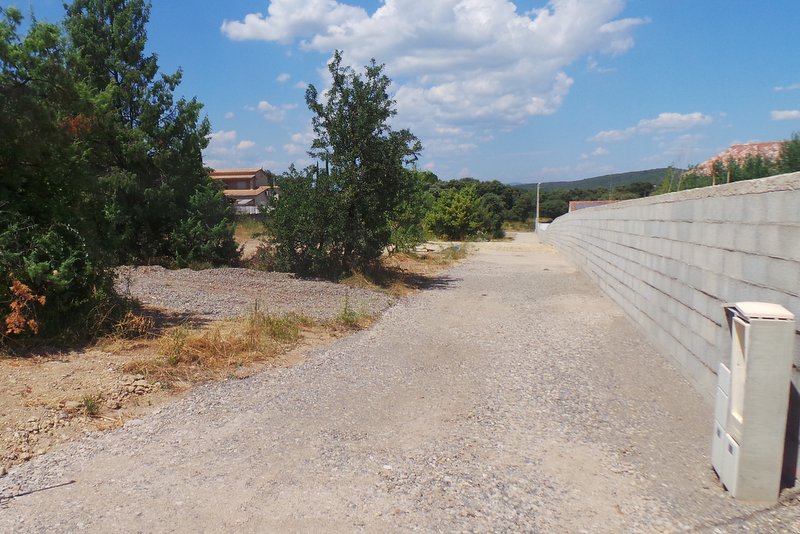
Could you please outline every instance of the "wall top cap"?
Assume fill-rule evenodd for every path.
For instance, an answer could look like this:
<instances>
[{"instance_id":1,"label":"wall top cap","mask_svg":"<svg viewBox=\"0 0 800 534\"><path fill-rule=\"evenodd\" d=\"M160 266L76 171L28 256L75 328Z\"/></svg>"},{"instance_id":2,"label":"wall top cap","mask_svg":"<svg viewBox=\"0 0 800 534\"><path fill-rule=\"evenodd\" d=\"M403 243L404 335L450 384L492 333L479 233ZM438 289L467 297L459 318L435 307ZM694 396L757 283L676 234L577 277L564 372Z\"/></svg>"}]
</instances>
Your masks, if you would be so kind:
<instances>
[{"instance_id":1,"label":"wall top cap","mask_svg":"<svg viewBox=\"0 0 800 534\"><path fill-rule=\"evenodd\" d=\"M746 320L760 319L787 320L791 321L795 318L793 314L781 305L773 303L755 302L740 302L736 303L724 304L723 307L731 313L734 313Z\"/></svg>"}]
</instances>

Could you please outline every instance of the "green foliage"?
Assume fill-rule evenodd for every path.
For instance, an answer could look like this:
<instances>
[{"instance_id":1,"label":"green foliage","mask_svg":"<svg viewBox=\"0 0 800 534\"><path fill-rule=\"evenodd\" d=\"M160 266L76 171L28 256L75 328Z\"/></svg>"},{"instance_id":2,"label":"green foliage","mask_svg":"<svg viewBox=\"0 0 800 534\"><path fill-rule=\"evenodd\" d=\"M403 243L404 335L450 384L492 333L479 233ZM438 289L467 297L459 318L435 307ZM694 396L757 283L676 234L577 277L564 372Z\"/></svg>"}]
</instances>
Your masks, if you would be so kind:
<instances>
[{"instance_id":1,"label":"green foliage","mask_svg":"<svg viewBox=\"0 0 800 534\"><path fill-rule=\"evenodd\" d=\"M303 174L291 169L280 183L283 189L270 222L270 228L277 242L278 263L282 269L311 274L336 274L362 267L380 256L392 240L393 231L392 222L399 223L403 218L402 196L409 188L407 172L403 165L413 162L421 149L419 141L407 130L393 131L387 122L396 113L393 100L388 95L390 80L383 72L384 68L373 60L362 75L343 65L341 53L336 51L329 65L332 85L322 100L313 84L306 91L306 103L314 115L312 122L316 137L308 154L324 162L324 170L309 168Z\"/></svg>"},{"instance_id":2,"label":"green foliage","mask_svg":"<svg viewBox=\"0 0 800 534\"><path fill-rule=\"evenodd\" d=\"M595 190L601 188L616 188L635 183L648 183L656 186L661 184L667 176L672 167L661 168L604 175L580 180L553 182L546 182L541 184L541 191L578 189L583 190ZM524 184L515 186L516 188L526 190L531 190L535 192L537 184Z\"/></svg>"},{"instance_id":3,"label":"green foliage","mask_svg":"<svg viewBox=\"0 0 800 534\"><path fill-rule=\"evenodd\" d=\"M489 192L479 197L480 210L484 215L484 219L481 227L491 238L503 238L505 234L502 227L505 219L506 205L503 199L497 193Z\"/></svg>"},{"instance_id":4,"label":"green foliage","mask_svg":"<svg viewBox=\"0 0 800 534\"><path fill-rule=\"evenodd\" d=\"M399 196L397 206L389 221L391 229L390 244L392 252L408 252L413 250L416 246L425 241L426 233L424 226L424 219L434 202L434 197L430 190L430 186L438 181L435 175L429 172L414 171L405 171L404 186Z\"/></svg>"},{"instance_id":5,"label":"green foliage","mask_svg":"<svg viewBox=\"0 0 800 534\"><path fill-rule=\"evenodd\" d=\"M795 132L789 140L785 141L781 148L780 155L776 166L778 172L785 173L797 172L800 171L800 133Z\"/></svg>"},{"instance_id":6,"label":"green foliage","mask_svg":"<svg viewBox=\"0 0 800 534\"><path fill-rule=\"evenodd\" d=\"M278 270L297 272L303 274L321 274L335 272L341 268L344 253L341 234L345 225L340 203L341 192L325 173L317 173L315 169L309 168L301 173L292 167L279 180L281 195L267 223L268 229L276 243L275 252L275 264Z\"/></svg>"},{"instance_id":7,"label":"green foliage","mask_svg":"<svg viewBox=\"0 0 800 534\"><path fill-rule=\"evenodd\" d=\"M233 217L232 208L225 202L223 193L213 184L208 184L205 188L197 190L189 199L190 210L187 217L179 221L171 236L171 240L175 249L174 256L178 266L183 267L207 261L213 265L234 264L238 261L239 253L237 244L233 237Z\"/></svg>"},{"instance_id":8,"label":"green foliage","mask_svg":"<svg viewBox=\"0 0 800 534\"><path fill-rule=\"evenodd\" d=\"M568 196L554 192L546 192L542 191L540 197L539 212L539 216L544 219L554 219L568 212L569 200Z\"/></svg>"},{"instance_id":9,"label":"green foliage","mask_svg":"<svg viewBox=\"0 0 800 534\"><path fill-rule=\"evenodd\" d=\"M0 339L12 333L14 338L29 337L35 334L50 338L60 337L70 341L92 335L95 327L107 319L114 306L111 273L92 253L80 233L68 224L54 223L48 226L40 226L28 220L9 220L10 214L0 212L0 306L8 313ZM23 312L26 320L32 320L36 327L17 331L7 328L9 318L13 313L15 295L12 288L16 282L24 284L34 296L43 297L38 301L31 301Z\"/></svg>"},{"instance_id":10,"label":"green foliage","mask_svg":"<svg viewBox=\"0 0 800 534\"><path fill-rule=\"evenodd\" d=\"M113 309L121 310L113 296L111 266L118 262L229 263L237 258L232 232L230 210L202 164L201 151L206 145L210 126L200 115L202 106L195 100L175 99L173 93L180 80L180 72L158 78L156 54L144 54L149 6L142 0L76 0L68 6L64 27L33 21L24 37L18 33L23 17L15 8L0 8L0 244L0 317L17 325L0 331L0 342L33 335L74 339L91 335L110 320Z\"/></svg>"},{"instance_id":11,"label":"green foliage","mask_svg":"<svg viewBox=\"0 0 800 534\"><path fill-rule=\"evenodd\" d=\"M433 205L426 218L426 224L432 233L454 240L461 240L469 236L475 235L482 227L487 217L487 213L480 203L476 188L473 184L459 190L452 188L445 189Z\"/></svg>"},{"instance_id":12,"label":"green foliage","mask_svg":"<svg viewBox=\"0 0 800 534\"><path fill-rule=\"evenodd\" d=\"M88 395L83 397L81 404L84 414L89 417L95 417L99 416L101 410L100 405L100 399L99 395Z\"/></svg>"},{"instance_id":13,"label":"green foliage","mask_svg":"<svg viewBox=\"0 0 800 534\"><path fill-rule=\"evenodd\" d=\"M515 195L511 208L506 215L507 221L524 222L535 217L536 200L536 196L535 192L521 192ZM514 189L515 192L519 190Z\"/></svg>"},{"instance_id":14,"label":"green foliage","mask_svg":"<svg viewBox=\"0 0 800 534\"><path fill-rule=\"evenodd\" d=\"M236 259L230 252L232 215L224 208L225 198L207 193L213 184L202 162L202 149L206 146L211 124L200 116L202 105L195 100L176 99L173 94L181 80L181 71L159 75L156 54L145 54L150 5L143 0L74 0L67 8L65 23L70 45L68 59L69 68L85 83L96 117L96 133L101 142L95 144L86 161L105 193L102 208L104 239L113 244L113 260L122 263L143 263L155 261L169 261L184 264L189 260L225 265ZM201 195L209 214L198 221L196 195ZM195 241L189 250L187 239Z\"/></svg>"},{"instance_id":15,"label":"green foliage","mask_svg":"<svg viewBox=\"0 0 800 534\"><path fill-rule=\"evenodd\" d=\"M588 189L542 189L540 196L540 217L544 219L553 219L567 213L570 201L613 200L628 200L648 196L654 192L655 186L648 182L628 182L611 189L604 188ZM668 174L664 187L667 187L670 182L671 173Z\"/></svg>"}]
</instances>

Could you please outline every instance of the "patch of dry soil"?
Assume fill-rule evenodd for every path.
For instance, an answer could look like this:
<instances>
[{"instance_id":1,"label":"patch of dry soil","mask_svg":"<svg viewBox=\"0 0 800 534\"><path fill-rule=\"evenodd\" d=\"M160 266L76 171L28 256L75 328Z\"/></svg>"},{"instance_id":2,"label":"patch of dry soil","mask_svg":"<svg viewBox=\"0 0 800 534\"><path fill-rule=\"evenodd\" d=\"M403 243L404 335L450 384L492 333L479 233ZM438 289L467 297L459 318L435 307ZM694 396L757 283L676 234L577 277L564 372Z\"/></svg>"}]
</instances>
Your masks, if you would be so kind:
<instances>
[{"instance_id":1,"label":"patch of dry soil","mask_svg":"<svg viewBox=\"0 0 800 534\"><path fill-rule=\"evenodd\" d=\"M118 427L128 420L138 418L179 397L192 386L190 381L164 384L124 372L125 364L153 356L157 344L149 341L123 343L108 341L84 350L20 358L0 356L0 464L0 477L12 466L24 462L89 433ZM346 300L351 309L371 315L378 314L392 304L393 298L379 291L349 287L324 281L299 279L287 274L258 272L244 269L168 270L161 267L121 267L117 282L118 289L141 301L172 324L205 324L246 314L258 302L262 309L274 313L299 312L320 320L333 319L341 310ZM297 362L311 349L329 344L342 334L317 330L303 332L302 341L288 352L276 358L237 369L229 378L241 378L252 375L265 367L290 365Z\"/></svg>"}]
</instances>

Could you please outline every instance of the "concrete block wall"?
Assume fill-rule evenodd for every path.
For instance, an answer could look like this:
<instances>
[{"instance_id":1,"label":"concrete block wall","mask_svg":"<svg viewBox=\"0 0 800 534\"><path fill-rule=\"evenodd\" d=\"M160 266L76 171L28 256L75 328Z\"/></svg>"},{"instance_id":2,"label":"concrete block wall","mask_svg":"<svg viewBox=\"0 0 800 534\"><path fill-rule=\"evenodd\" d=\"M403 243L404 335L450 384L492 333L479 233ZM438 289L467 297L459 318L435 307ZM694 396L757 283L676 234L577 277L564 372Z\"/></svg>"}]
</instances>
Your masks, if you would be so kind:
<instances>
[{"instance_id":1,"label":"concrete block wall","mask_svg":"<svg viewBox=\"0 0 800 534\"><path fill-rule=\"evenodd\" d=\"M794 313L800 322L800 172L767 178L686 191L579 210L558 218L540 235L583 268L599 285L641 328L662 353L672 358L679 368L712 403L717 365L730 346L729 335L722 307L724 302L759 301L779 303ZM793 436L800 436L800 396L795 388L789 432ZM794 387L800 386L800 337L795 338Z\"/></svg>"}]
</instances>

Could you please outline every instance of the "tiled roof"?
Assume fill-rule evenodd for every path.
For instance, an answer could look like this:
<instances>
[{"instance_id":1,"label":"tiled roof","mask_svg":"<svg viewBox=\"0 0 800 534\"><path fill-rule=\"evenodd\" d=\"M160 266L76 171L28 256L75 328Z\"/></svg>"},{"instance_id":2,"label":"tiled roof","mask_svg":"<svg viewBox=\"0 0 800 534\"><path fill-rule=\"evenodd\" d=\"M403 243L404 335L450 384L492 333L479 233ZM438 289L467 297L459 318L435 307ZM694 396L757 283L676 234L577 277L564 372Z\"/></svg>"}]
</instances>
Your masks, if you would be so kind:
<instances>
[{"instance_id":1,"label":"tiled roof","mask_svg":"<svg viewBox=\"0 0 800 534\"><path fill-rule=\"evenodd\" d=\"M223 191L226 196L232 198L244 198L255 197L271 189L271 186L262 186L255 189L246 189L242 190L232 189L227 189Z\"/></svg>"},{"instance_id":2,"label":"tiled roof","mask_svg":"<svg viewBox=\"0 0 800 534\"><path fill-rule=\"evenodd\" d=\"M252 179L261 169L227 169L225 170L216 170L211 172L211 178L221 180L234 179Z\"/></svg>"},{"instance_id":3,"label":"tiled roof","mask_svg":"<svg viewBox=\"0 0 800 534\"><path fill-rule=\"evenodd\" d=\"M760 156L773 161L778 159L783 142L779 141L767 142L740 144L733 145L721 153L698 165L696 169L701 172L707 174L711 172L714 163L718 160L725 162L731 157L738 163L744 163L747 158L751 156Z\"/></svg>"},{"instance_id":4,"label":"tiled roof","mask_svg":"<svg viewBox=\"0 0 800 534\"><path fill-rule=\"evenodd\" d=\"M591 201L570 201L568 211L571 212L580 209L609 204L618 202L618 200L595 200Z\"/></svg>"}]
</instances>

